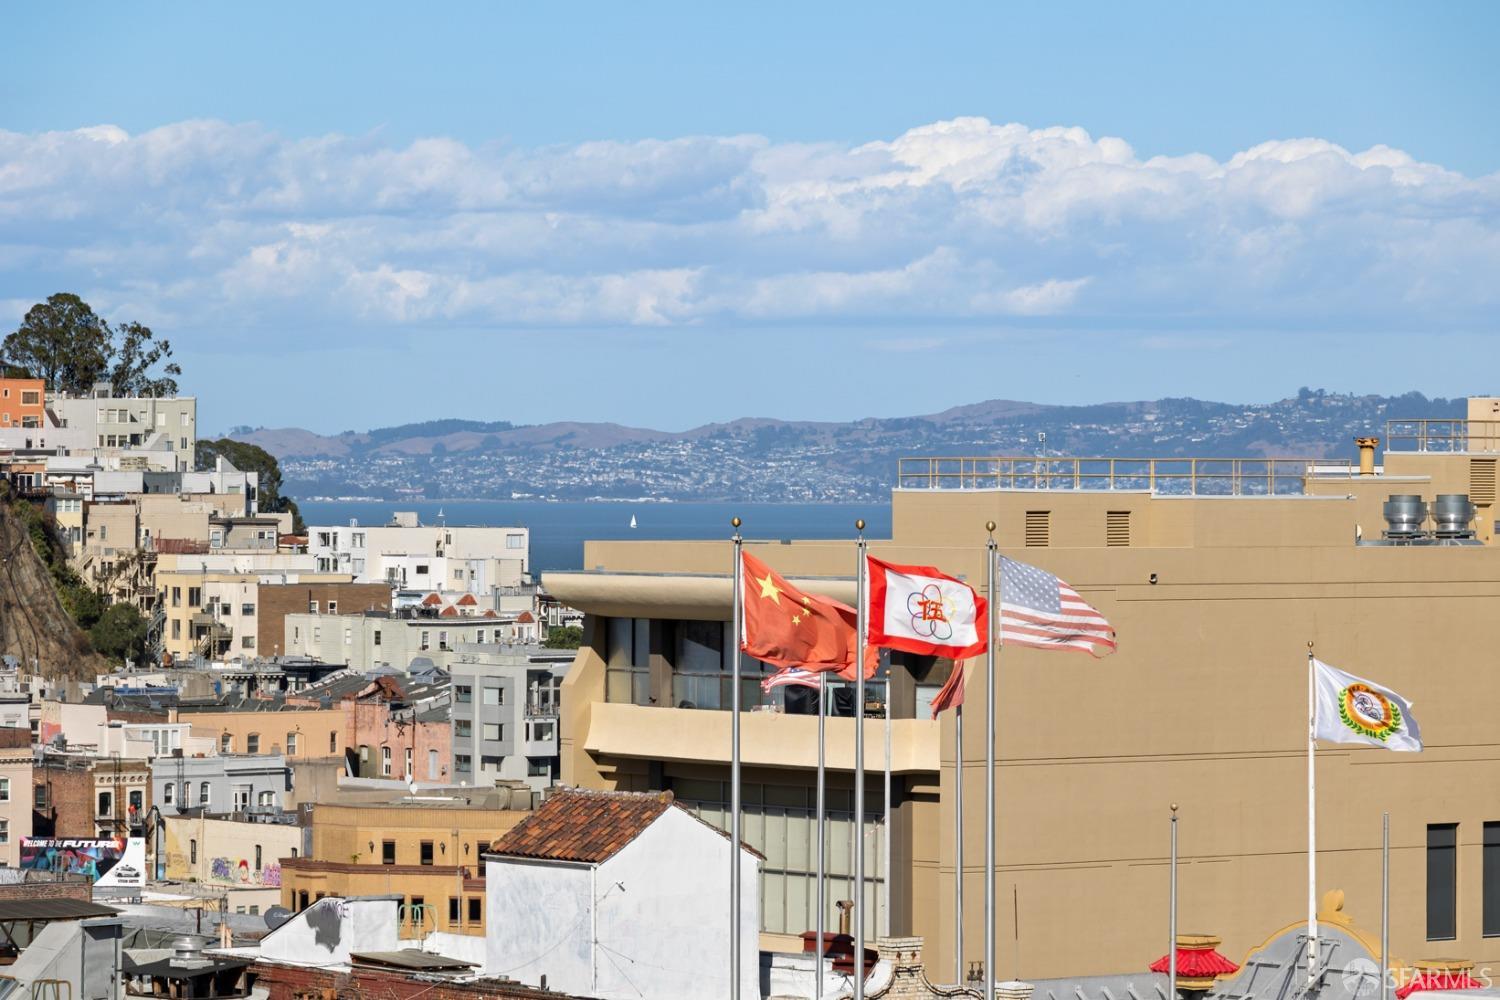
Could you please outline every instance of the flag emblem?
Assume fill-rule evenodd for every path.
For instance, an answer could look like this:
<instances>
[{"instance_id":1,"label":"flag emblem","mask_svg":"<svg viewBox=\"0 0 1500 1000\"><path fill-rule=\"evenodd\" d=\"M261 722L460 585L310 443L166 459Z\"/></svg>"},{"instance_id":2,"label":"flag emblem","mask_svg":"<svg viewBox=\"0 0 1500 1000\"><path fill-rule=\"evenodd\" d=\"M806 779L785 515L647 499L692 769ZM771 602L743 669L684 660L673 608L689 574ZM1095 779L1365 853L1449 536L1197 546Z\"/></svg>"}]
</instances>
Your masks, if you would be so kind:
<instances>
[{"instance_id":1,"label":"flag emblem","mask_svg":"<svg viewBox=\"0 0 1500 1000\"><path fill-rule=\"evenodd\" d=\"M1364 736L1385 741L1394 733L1400 730L1402 722L1400 709L1381 692L1363 683L1355 683L1347 686L1340 692L1338 702L1340 718L1347 727Z\"/></svg>"},{"instance_id":2,"label":"flag emblem","mask_svg":"<svg viewBox=\"0 0 1500 1000\"><path fill-rule=\"evenodd\" d=\"M945 599L943 593L936 584L927 584L921 591L909 595L907 603L911 618L911 629L918 635L944 642L952 638L953 634L952 618L954 609L951 601Z\"/></svg>"}]
</instances>

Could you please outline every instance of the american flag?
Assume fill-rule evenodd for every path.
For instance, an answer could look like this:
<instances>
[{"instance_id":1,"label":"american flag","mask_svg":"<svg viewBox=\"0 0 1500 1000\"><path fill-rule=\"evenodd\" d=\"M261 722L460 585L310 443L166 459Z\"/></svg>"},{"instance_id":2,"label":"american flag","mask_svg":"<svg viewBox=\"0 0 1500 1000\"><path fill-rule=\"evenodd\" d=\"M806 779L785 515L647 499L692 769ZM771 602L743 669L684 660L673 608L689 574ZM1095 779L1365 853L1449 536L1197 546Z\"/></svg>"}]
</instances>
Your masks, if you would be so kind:
<instances>
[{"instance_id":1,"label":"american flag","mask_svg":"<svg viewBox=\"0 0 1500 1000\"><path fill-rule=\"evenodd\" d=\"M819 673L796 667L787 667L779 670L763 678L761 685L763 692L769 693L777 687L792 685L809 687L815 689L819 687Z\"/></svg>"},{"instance_id":2,"label":"american flag","mask_svg":"<svg viewBox=\"0 0 1500 1000\"><path fill-rule=\"evenodd\" d=\"M1000 642L1046 649L1072 648L1089 651L1096 656L1106 655L1116 650L1116 635L1108 621L1070 586L1046 571L1002 556L1000 560Z\"/></svg>"}]
</instances>

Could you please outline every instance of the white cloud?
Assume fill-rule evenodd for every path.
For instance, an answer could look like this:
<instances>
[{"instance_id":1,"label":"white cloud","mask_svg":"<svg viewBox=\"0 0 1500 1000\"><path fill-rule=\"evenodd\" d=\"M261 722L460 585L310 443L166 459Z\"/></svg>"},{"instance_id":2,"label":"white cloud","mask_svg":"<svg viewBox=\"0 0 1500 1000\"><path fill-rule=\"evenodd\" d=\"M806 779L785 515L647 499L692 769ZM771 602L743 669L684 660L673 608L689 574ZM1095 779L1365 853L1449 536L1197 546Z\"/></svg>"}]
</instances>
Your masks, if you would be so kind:
<instances>
[{"instance_id":1,"label":"white cloud","mask_svg":"<svg viewBox=\"0 0 1500 1000\"><path fill-rule=\"evenodd\" d=\"M134 135L111 125L39 134L0 133L0 303L35 301L60 288L87 290L98 308L190 326L233 325L262 330L296 323L337 331L417 324L648 326L743 322L937 320L967 322L1036 317L1173 329L1332 328L1427 330L1488 327L1500 292L1500 176L1470 178L1382 145L1357 153L1316 137L1265 142L1221 161L1203 154L1141 159L1127 142L1073 128L1030 128L961 117L862 145L775 143L758 136L702 137L520 149L433 137L397 146L376 135L289 139L255 125L188 120Z\"/></svg>"}]
</instances>

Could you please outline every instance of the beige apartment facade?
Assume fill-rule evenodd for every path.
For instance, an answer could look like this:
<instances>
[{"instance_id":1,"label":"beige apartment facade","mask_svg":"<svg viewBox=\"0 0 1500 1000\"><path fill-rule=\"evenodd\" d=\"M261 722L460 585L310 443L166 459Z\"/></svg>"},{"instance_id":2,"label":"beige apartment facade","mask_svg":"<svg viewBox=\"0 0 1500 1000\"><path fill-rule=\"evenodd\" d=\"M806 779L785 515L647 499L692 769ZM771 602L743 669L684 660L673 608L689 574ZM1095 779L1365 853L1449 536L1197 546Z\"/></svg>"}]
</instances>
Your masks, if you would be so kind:
<instances>
[{"instance_id":1,"label":"beige apartment facade","mask_svg":"<svg viewBox=\"0 0 1500 1000\"><path fill-rule=\"evenodd\" d=\"M1490 965L1500 959L1500 899L1485 890L1500 862L1500 780L1493 706L1500 697L1500 554L1493 542L1497 444L1479 400L1468 421L1394 428L1398 449L1357 462L1201 464L1018 459L904 461L894 498L892 539L870 541L871 554L897 562L934 565L984 587L987 521L1003 554L1044 568L1072 584L1117 627L1121 649L1110 658L1007 647L997 659L997 936L1002 974L1038 978L1140 971L1165 950L1169 805L1180 806L1182 926L1224 937L1222 951L1237 962L1306 904L1307 643L1326 661L1394 688L1413 702L1428 748L1419 755L1329 745L1318 752L1319 891L1344 889L1350 912L1365 925L1379 925L1381 813L1392 816L1392 958L1457 955ZM669 788L719 823L727 796L730 719L694 697L729 656L702 656L703 639L730 617L730 545L725 542L590 542L583 573L547 574L547 590L586 613L586 640L562 689L562 780L590 787ZM889 832L879 821L884 722L866 721L872 873L880 878L881 838L892 839L891 930L926 937L925 959L934 980L951 981L954 966L955 768L953 713L931 722L921 707L950 665L900 657L889 672L895 806ZM810 812L817 720L747 684L742 746L748 840L768 855L762 897L768 932L811 929ZM983 958L984 662L968 662L964 765L964 963ZM1382 546L1382 504L1396 495L1468 494L1475 504L1471 539ZM747 542L747 549L805 588L851 602L854 544ZM830 871L845 877L853 720L828 719L832 809ZM880 893L866 896L878 920Z\"/></svg>"}]
</instances>

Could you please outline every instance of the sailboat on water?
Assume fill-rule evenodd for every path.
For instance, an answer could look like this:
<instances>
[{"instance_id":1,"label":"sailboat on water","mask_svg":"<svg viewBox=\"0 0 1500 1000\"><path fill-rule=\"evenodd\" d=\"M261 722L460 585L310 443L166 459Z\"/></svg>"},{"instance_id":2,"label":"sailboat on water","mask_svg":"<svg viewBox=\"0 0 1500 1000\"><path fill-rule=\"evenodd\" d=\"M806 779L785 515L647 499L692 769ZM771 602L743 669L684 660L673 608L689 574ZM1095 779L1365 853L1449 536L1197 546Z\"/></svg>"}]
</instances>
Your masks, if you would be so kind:
<instances>
[{"instance_id":1,"label":"sailboat on water","mask_svg":"<svg viewBox=\"0 0 1500 1000\"><path fill-rule=\"evenodd\" d=\"M637 529L637 522L636 518L634 514L632 514L629 524L630 529Z\"/></svg>"}]
</instances>

